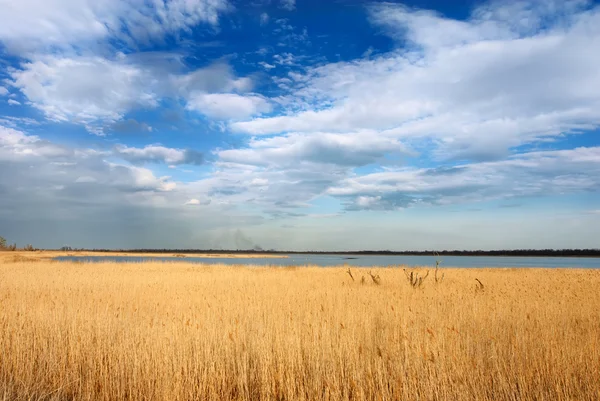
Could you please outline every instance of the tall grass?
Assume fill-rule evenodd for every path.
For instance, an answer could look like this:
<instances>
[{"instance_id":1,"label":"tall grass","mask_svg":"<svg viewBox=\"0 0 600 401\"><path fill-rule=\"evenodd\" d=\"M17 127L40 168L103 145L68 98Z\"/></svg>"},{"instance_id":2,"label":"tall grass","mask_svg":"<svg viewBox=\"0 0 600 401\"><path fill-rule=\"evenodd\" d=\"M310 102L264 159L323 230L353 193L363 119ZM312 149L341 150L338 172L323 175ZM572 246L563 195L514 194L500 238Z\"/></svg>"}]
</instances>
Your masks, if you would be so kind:
<instances>
[{"instance_id":1,"label":"tall grass","mask_svg":"<svg viewBox=\"0 0 600 401\"><path fill-rule=\"evenodd\" d=\"M353 269L354 281L345 269L202 266L177 263L91 264L17 260L0 264L0 400L478 400L600 400L600 270L446 269L443 284L427 280L421 288L412 288L401 269L378 269L379 285L369 278L367 270ZM476 278L485 286L480 290Z\"/></svg>"}]
</instances>

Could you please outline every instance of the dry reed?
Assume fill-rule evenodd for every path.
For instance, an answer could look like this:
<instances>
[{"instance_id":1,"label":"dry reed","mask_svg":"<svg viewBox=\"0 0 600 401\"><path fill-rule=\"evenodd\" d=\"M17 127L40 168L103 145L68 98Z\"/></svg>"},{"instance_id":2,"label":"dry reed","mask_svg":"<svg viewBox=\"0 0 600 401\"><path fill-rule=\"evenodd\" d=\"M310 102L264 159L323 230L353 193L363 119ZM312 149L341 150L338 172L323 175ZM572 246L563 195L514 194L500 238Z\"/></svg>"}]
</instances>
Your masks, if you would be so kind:
<instances>
[{"instance_id":1,"label":"dry reed","mask_svg":"<svg viewBox=\"0 0 600 401\"><path fill-rule=\"evenodd\" d=\"M306 268L290 269L192 265L183 263L91 264L17 260L0 265L0 400L491 400L600 400L600 271L588 270L506 269L447 269L443 284L425 283L419 291L412 289L401 269L377 269L380 284L355 282L344 268ZM474 288L475 277L485 284L485 293Z\"/></svg>"}]
</instances>

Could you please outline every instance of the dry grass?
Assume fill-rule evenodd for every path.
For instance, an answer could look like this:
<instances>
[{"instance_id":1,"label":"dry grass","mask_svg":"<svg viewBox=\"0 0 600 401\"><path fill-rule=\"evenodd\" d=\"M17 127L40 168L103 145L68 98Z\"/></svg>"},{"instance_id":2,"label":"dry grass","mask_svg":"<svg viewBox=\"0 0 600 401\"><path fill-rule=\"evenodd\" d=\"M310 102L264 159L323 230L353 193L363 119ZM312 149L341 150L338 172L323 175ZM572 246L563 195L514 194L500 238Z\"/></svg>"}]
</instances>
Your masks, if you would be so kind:
<instances>
[{"instance_id":1,"label":"dry grass","mask_svg":"<svg viewBox=\"0 0 600 401\"><path fill-rule=\"evenodd\" d=\"M413 289L401 269L372 269L381 278L378 286L368 277L368 270L352 269L353 281L346 269L210 267L178 263L106 264L59 263L18 260L0 264L0 399L13 400L379 400L600 400L600 270L445 269L444 283L427 280L420 289ZM476 278L485 286L480 290Z\"/></svg>"}]
</instances>

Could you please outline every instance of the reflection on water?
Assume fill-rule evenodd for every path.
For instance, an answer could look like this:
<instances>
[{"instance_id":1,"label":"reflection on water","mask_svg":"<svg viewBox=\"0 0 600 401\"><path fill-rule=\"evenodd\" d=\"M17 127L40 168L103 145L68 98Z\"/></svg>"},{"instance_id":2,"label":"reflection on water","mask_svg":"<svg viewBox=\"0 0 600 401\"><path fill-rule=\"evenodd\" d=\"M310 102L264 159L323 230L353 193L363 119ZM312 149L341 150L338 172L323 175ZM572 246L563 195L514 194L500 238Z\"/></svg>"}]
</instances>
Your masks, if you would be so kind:
<instances>
[{"instance_id":1,"label":"reflection on water","mask_svg":"<svg viewBox=\"0 0 600 401\"><path fill-rule=\"evenodd\" d=\"M388 266L435 266L436 257L432 256L414 255L402 255L398 256L386 255L377 256L371 255L358 255L352 256L338 255L303 254L301 255L291 255L287 258L217 258L187 257L183 258L154 256L149 257L127 256L67 256L54 258L55 260L68 261L99 262L144 262L148 261L167 262L178 262L212 264L245 265L276 266L300 266L311 265L325 267L348 265L357 267ZM441 267L530 267L553 268L600 268L600 258L570 258L548 257L503 257L471 256L443 256L441 260Z\"/></svg>"}]
</instances>

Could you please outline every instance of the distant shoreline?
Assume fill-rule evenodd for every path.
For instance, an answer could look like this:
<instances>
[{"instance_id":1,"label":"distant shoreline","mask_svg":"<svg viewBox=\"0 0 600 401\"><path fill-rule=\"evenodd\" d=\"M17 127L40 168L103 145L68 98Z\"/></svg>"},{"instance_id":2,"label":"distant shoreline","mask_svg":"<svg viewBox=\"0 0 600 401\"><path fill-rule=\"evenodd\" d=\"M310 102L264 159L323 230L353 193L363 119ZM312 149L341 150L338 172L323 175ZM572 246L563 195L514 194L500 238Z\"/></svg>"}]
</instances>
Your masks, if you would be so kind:
<instances>
[{"instance_id":1,"label":"distant shoreline","mask_svg":"<svg viewBox=\"0 0 600 401\"><path fill-rule=\"evenodd\" d=\"M197 255L204 257L287 257L287 255L329 255L352 256L430 256L434 257L455 256L474 256L479 257L483 256L498 257L570 257L574 258L589 257L595 258L600 256L600 249L596 249L528 250L461 251L457 250L433 251L329 251L325 252L313 251L286 251L264 250L212 250L184 249L138 249L124 250L102 249L74 249L70 250L44 250L51 252L97 253L102 254L109 253L113 254L117 253L130 255L135 254L176 254L188 256Z\"/></svg>"},{"instance_id":2,"label":"distant shoreline","mask_svg":"<svg viewBox=\"0 0 600 401\"><path fill-rule=\"evenodd\" d=\"M287 256L282 254L273 254L271 253L257 254L221 252L190 252L168 251L160 252L142 251L90 250L45 250L42 249L33 251L25 251L21 250L0 252L0 255L10 256L11 255L19 255L23 256L28 255L44 258L51 258L68 256L85 257L99 257L103 256L124 257L147 257L152 255L164 257L177 258L188 258L199 257L208 259L217 258L221 258L240 259L244 258L255 259L269 258L278 259L287 258Z\"/></svg>"}]
</instances>

